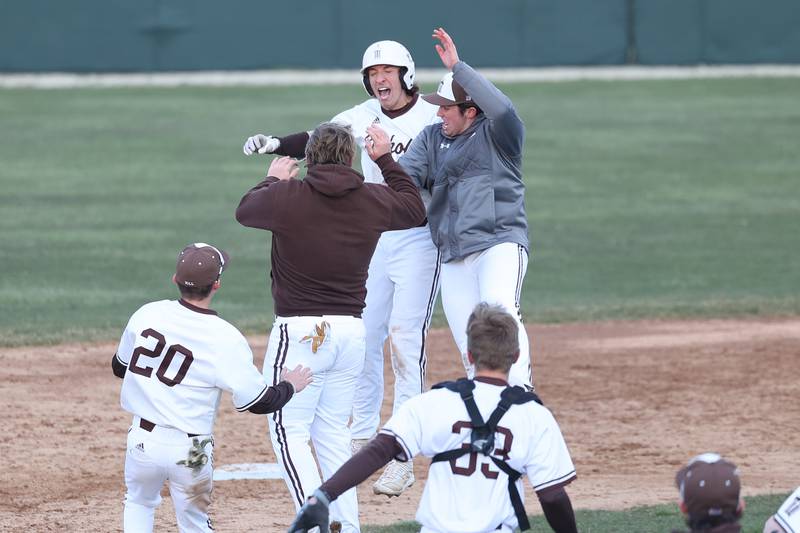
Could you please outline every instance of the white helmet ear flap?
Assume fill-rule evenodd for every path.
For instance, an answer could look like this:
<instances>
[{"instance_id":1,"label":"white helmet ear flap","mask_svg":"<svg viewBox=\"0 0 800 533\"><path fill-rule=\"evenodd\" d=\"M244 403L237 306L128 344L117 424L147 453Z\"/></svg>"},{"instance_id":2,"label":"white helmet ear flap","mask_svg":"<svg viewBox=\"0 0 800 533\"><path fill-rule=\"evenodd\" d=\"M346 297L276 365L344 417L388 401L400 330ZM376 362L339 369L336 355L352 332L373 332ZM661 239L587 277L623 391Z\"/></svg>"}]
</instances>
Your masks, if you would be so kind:
<instances>
[{"instance_id":1,"label":"white helmet ear flap","mask_svg":"<svg viewBox=\"0 0 800 533\"><path fill-rule=\"evenodd\" d=\"M366 69L363 72L362 79L363 85L367 93L370 97L374 97L375 96L369 82L369 75Z\"/></svg>"},{"instance_id":2,"label":"white helmet ear flap","mask_svg":"<svg viewBox=\"0 0 800 533\"><path fill-rule=\"evenodd\" d=\"M369 68L376 65L386 65L395 66L400 68L400 78L401 84L405 90L410 90L414 86L415 72L415 65L410 53L403 45L395 41L388 40L372 43L365 51L362 60L362 67L363 83L366 91L370 96L374 96L371 88L369 84L368 73Z\"/></svg>"},{"instance_id":3,"label":"white helmet ear flap","mask_svg":"<svg viewBox=\"0 0 800 533\"><path fill-rule=\"evenodd\" d=\"M414 85L414 73L413 69L409 69L408 67L402 66L400 69L401 84L405 90L410 91Z\"/></svg>"}]
</instances>

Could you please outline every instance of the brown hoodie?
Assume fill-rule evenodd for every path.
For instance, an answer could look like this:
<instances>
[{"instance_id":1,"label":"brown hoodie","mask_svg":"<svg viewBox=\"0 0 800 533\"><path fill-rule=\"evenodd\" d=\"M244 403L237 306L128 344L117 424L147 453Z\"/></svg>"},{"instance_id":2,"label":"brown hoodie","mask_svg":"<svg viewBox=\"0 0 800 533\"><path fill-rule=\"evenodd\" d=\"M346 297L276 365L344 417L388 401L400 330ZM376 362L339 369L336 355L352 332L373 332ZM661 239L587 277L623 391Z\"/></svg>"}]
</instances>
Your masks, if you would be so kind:
<instances>
[{"instance_id":1,"label":"brown hoodie","mask_svg":"<svg viewBox=\"0 0 800 533\"><path fill-rule=\"evenodd\" d=\"M360 317L365 303L367 270L381 232L417 227L425 220L425 209L416 186L390 155L386 154L376 161L388 185L364 183L364 177L349 166L331 164L311 165L304 180L291 179L283 181L269 176L245 194L236 211L236 218L243 226L272 230L271 277L275 313L280 316L345 315Z\"/></svg>"}]
</instances>

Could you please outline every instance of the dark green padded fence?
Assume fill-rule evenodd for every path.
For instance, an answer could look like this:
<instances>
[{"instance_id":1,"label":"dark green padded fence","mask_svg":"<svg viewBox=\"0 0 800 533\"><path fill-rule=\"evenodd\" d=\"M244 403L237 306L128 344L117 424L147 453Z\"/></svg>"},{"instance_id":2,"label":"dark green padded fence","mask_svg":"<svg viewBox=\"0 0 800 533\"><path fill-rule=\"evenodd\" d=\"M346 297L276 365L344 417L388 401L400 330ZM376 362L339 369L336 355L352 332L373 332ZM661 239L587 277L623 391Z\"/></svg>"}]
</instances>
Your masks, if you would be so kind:
<instances>
[{"instance_id":1,"label":"dark green padded fence","mask_svg":"<svg viewBox=\"0 0 800 533\"><path fill-rule=\"evenodd\" d=\"M800 2L792 0L637 0L633 3L634 37L637 62L644 64L697 64L800 63Z\"/></svg>"},{"instance_id":2,"label":"dark green padded fence","mask_svg":"<svg viewBox=\"0 0 800 533\"><path fill-rule=\"evenodd\" d=\"M430 36L434 26L445 26L455 38L462 56L475 66L489 67L575 65L738 63L800 63L800 0L471 0L449 1L413 0L318 0L279 2L263 0L14 0L0 0L0 72L52 71L103 72L291 68L355 68L365 47L372 41L389 38L404 42L412 51L419 66L439 67Z\"/></svg>"}]
</instances>

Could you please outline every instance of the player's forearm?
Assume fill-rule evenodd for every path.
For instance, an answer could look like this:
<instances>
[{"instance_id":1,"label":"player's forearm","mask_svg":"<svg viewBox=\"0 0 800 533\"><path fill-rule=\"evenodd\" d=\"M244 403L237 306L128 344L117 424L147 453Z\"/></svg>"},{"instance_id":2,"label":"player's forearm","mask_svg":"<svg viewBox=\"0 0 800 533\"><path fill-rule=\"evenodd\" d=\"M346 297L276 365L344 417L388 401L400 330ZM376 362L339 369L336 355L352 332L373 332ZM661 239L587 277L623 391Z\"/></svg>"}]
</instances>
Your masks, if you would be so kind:
<instances>
[{"instance_id":1,"label":"player's forearm","mask_svg":"<svg viewBox=\"0 0 800 533\"><path fill-rule=\"evenodd\" d=\"M247 192L242 198L239 205L236 210L235 216L237 221L244 226L265 229L269 229L271 220L269 206L271 202L263 195L268 194L268 187L273 184L279 181L277 178L268 176L258 184Z\"/></svg>"},{"instance_id":2,"label":"player's forearm","mask_svg":"<svg viewBox=\"0 0 800 533\"><path fill-rule=\"evenodd\" d=\"M112 370L115 376L119 378L124 378L127 368L127 366L122 363L115 353L112 359Z\"/></svg>"},{"instance_id":3,"label":"player's forearm","mask_svg":"<svg viewBox=\"0 0 800 533\"><path fill-rule=\"evenodd\" d=\"M553 489L547 490L537 493L543 511L547 521L555 533L577 533L577 527L574 514L569 497L563 487L558 487Z\"/></svg>"},{"instance_id":4,"label":"player's forearm","mask_svg":"<svg viewBox=\"0 0 800 533\"><path fill-rule=\"evenodd\" d=\"M351 488L357 486L403 451L401 447L393 437L383 434L379 434L346 462L327 480L319 487L332 501Z\"/></svg>"},{"instance_id":5,"label":"player's forearm","mask_svg":"<svg viewBox=\"0 0 800 533\"><path fill-rule=\"evenodd\" d=\"M514 113L514 106L510 99L504 94L491 82L484 76L463 61L459 61L453 68L454 79L459 83L478 106L483 110L487 117L494 119L502 116L508 113Z\"/></svg>"},{"instance_id":6,"label":"player's forearm","mask_svg":"<svg viewBox=\"0 0 800 533\"><path fill-rule=\"evenodd\" d=\"M302 132L291 134L284 137L279 137L280 144L274 153L280 155L293 157L299 159L305 158L305 149L309 139L309 132Z\"/></svg>"},{"instance_id":7,"label":"player's forearm","mask_svg":"<svg viewBox=\"0 0 800 533\"><path fill-rule=\"evenodd\" d=\"M421 198L418 188L408 175L400 164L393 160L392 156L387 154L377 159L376 163L380 169L388 186L396 193L395 198L396 205L392 210L392 215L389 230L407 229L418 226L424 223L426 215L426 210Z\"/></svg>"},{"instance_id":8,"label":"player's forearm","mask_svg":"<svg viewBox=\"0 0 800 533\"><path fill-rule=\"evenodd\" d=\"M459 61L454 69L454 77L464 88L474 101L491 121L490 131L493 140L506 154L513 157L520 154L524 142L525 128L510 99L481 74L465 63Z\"/></svg>"},{"instance_id":9,"label":"player's forearm","mask_svg":"<svg viewBox=\"0 0 800 533\"><path fill-rule=\"evenodd\" d=\"M274 412L280 409L291 399L294 394L294 387L287 381L282 381L276 385L268 388L260 400L247 409L254 414L265 414Z\"/></svg>"}]
</instances>

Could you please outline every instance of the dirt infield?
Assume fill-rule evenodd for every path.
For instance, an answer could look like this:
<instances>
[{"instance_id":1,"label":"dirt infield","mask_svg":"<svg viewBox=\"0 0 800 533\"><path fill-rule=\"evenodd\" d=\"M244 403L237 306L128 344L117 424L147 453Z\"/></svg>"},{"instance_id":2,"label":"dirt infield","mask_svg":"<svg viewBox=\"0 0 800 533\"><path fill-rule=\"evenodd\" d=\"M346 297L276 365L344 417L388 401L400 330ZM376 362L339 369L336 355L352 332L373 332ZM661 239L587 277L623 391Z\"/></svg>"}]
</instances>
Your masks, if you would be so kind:
<instances>
[{"instance_id":1,"label":"dirt infield","mask_svg":"<svg viewBox=\"0 0 800 533\"><path fill-rule=\"evenodd\" d=\"M674 501L672 479L677 466L696 453L715 450L735 461L741 467L745 495L790 491L800 483L797 436L800 432L800 379L800 318L760 320L721 320L698 322L620 322L530 326L537 390L559 420L578 470L578 479L568 489L576 508L614 509ZM0 489L0 531L121 531L124 488L122 473L125 439L130 417L119 408L119 381L111 374L110 363L115 344L0 349L0 403L6 433L0 444L4 479ZM282 480L216 482L211 513L218 531L283 531L295 512ZM236 413L225 394L216 427L216 464L274 461L263 417ZM362 523L385 524L401 519L413 519L425 475L425 463L415 464L418 481L406 495L390 500L373 496L368 482L359 490ZM436 330L430 335L429 384L461 375L462 370L448 331ZM168 496L155 518L158 530L176 530ZM263 356L266 337L251 338L254 353ZM528 494L528 511L538 512L538 504ZM383 415L388 415L390 403L386 398Z\"/></svg>"}]
</instances>

